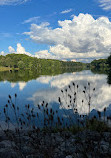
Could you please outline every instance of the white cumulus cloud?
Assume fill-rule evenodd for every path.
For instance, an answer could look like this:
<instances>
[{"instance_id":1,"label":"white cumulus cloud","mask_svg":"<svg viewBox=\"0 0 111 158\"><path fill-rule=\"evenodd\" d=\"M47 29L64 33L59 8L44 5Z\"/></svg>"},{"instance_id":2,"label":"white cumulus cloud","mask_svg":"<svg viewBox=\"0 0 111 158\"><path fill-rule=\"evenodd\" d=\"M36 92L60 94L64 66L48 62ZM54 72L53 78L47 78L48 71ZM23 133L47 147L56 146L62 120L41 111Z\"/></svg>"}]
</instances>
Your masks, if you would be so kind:
<instances>
[{"instance_id":1,"label":"white cumulus cloud","mask_svg":"<svg viewBox=\"0 0 111 158\"><path fill-rule=\"evenodd\" d=\"M77 16L73 16L75 17L71 20L58 21L58 23L59 27L55 28L56 29L51 28L49 23L43 23L39 25L33 24L31 25L30 32L25 32L24 34L29 36L33 41L37 43L46 44L50 45L49 53L51 53L55 56L60 59L87 59L94 58L92 59L99 58L104 58L108 56L111 51L111 23L107 17L101 17L97 19L95 19L89 14L83 14L81 13Z\"/></svg>"},{"instance_id":2,"label":"white cumulus cloud","mask_svg":"<svg viewBox=\"0 0 111 158\"><path fill-rule=\"evenodd\" d=\"M9 53L15 53L15 49L11 46L8 47Z\"/></svg>"},{"instance_id":3,"label":"white cumulus cloud","mask_svg":"<svg viewBox=\"0 0 111 158\"><path fill-rule=\"evenodd\" d=\"M35 57L39 58L48 59L57 59L58 58L59 59L57 56L53 55L47 50L43 50L35 53Z\"/></svg>"},{"instance_id":4,"label":"white cumulus cloud","mask_svg":"<svg viewBox=\"0 0 111 158\"><path fill-rule=\"evenodd\" d=\"M29 56L31 56L33 55L28 52L26 52L24 47L19 43L17 43L17 48L15 52L15 49L11 46L8 47L9 51L9 53L21 54L25 54Z\"/></svg>"},{"instance_id":5,"label":"white cumulus cloud","mask_svg":"<svg viewBox=\"0 0 111 158\"><path fill-rule=\"evenodd\" d=\"M5 53L3 50L1 53L0 51L0 55L3 55L4 57Z\"/></svg>"}]
</instances>

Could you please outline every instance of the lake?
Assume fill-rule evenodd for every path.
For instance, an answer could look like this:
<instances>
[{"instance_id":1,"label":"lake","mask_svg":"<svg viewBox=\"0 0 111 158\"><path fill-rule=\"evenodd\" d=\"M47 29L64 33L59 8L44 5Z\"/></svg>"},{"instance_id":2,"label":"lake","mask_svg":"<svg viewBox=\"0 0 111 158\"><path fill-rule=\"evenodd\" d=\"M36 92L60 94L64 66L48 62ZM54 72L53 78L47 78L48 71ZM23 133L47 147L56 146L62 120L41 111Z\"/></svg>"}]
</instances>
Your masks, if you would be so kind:
<instances>
[{"instance_id":1,"label":"lake","mask_svg":"<svg viewBox=\"0 0 111 158\"><path fill-rule=\"evenodd\" d=\"M37 74L36 72L20 71L0 72L0 102L1 118L3 117L2 112L3 114L3 107L7 104L8 100L8 95L12 95L11 96L14 103L15 98L14 97L15 93L17 94L16 103L17 106L19 106L22 112L26 109L24 108L26 104L30 104L31 107L35 107L36 110L37 106L37 105L42 103L42 101L49 104L49 108L60 111L61 112L63 108L68 112L71 108L67 106L69 105L68 94L69 94L73 96L73 93L74 89L73 84L75 84L75 89L77 93L77 105L78 113L81 114L87 114L89 109L87 99L88 99L89 91L90 91L91 99L91 105L90 110L92 115L96 115L96 110L103 112L103 111L105 107L107 108L106 113L108 116L111 115L111 87L107 82L107 75L103 74L95 74L93 73L89 70L83 70L85 71L73 72L66 72L62 74L55 74L51 73L41 74L42 73ZM63 103L63 107L59 106L58 97L60 97ZM87 89L86 97L83 92L85 86ZM61 90L65 91L67 89L66 93L62 94ZM88 89L88 81L90 84L90 90ZM84 100L84 103L82 103L82 100ZM67 87L70 85L70 88ZM95 88L95 91L92 90ZM78 88L77 90L77 86L78 84Z\"/></svg>"}]
</instances>

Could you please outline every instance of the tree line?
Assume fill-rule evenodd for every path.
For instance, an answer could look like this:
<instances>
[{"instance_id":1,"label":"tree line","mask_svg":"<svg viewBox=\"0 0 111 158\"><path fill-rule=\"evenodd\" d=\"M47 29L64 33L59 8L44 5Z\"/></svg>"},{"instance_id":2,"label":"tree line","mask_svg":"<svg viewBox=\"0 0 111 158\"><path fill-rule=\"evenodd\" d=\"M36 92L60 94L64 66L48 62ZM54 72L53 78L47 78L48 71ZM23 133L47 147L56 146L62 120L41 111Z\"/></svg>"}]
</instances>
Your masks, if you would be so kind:
<instances>
[{"instance_id":1,"label":"tree line","mask_svg":"<svg viewBox=\"0 0 111 158\"><path fill-rule=\"evenodd\" d=\"M64 68L77 67L84 67L85 65L84 63L78 62L72 62L70 61L66 62L57 60L49 59L40 59L33 57L28 56L23 54L9 54L5 56L2 56L1 54L0 59L0 67L18 68L21 69L42 69L42 68L46 69L50 69L55 68L53 69Z\"/></svg>"}]
</instances>

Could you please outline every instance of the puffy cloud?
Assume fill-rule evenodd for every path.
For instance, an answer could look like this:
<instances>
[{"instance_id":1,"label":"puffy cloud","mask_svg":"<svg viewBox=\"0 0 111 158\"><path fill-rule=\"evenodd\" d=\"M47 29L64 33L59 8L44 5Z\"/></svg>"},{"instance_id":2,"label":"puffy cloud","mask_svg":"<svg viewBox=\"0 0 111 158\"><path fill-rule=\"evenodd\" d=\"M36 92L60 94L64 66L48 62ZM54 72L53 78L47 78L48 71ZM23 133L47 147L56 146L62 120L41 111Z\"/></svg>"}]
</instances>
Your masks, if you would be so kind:
<instances>
[{"instance_id":1,"label":"puffy cloud","mask_svg":"<svg viewBox=\"0 0 111 158\"><path fill-rule=\"evenodd\" d=\"M49 50L43 50L35 53L35 57L39 58L50 59L56 59L58 58L47 51Z\"/></svg>"},{"instance_id":2,"label":"puffy cloud","mask_svg":"<svg viewBox=\"0 0 111 158\"><path fill-rule=\"evenodd\" d=\"M17 45L17 49L16 53L19 54L25 54L29 56L31 56L33 55L28 52L26 52L24 47L22 47L22 46L19 42Z\"/></svg>"},{"instance_id":3,"label":"puffy cloud","mask_svg":"<svg viewBox=\"0 0 111 158\"><path fill-rule=\"evenodd\" d=\"M91 15L87 14L82 14L82 13L77 16L76 16L71 20L58 21L59 28L52 29L49 25L49 23L43 23L40 25L32 24L30 30L30 32L26 32L23 34L29 35L32 40L37 43L41 43L51 45L50 48L49 52L59 58L66 59L73 58L71 59L94 58L104 58L108 56L111 51L111 42L110 44L111 38L111 23L107 17L101 17L95 20Z\"/></svg>"},{"instance_id":4,"label":"puffy cloud","mask_svg":"<svg viewBox=\"0 0 111 158\"><path fill-rule=\"evenodd\" d=\"M100 8L101 7L105 10L111 10L111 0L99 0L100 4Z\"/></svg>"},{"instance_id":5,"label":"puffy cloud","mask_svg":"<svg viewBox=\"0 0 111 158\"><path fill-rule=\"evenodd\" d=\"M30 0L0 0L0 5L18 5L26 2Z\"/></svg>"},{"instance_id":6,"label":"puffy cloud","mask_svg":"<svg viewBox=\"0 0 111 158\"><path fill-rule=\"evenodd\" d=\"M37 22L40 17L38 15L37 17L33 17L28 19L23 22L23 24L29 23L33 23Z\"/></svg>"},{"instance_id":7,"label":"puffy cloud","mask_svg":"<svg viewBox=\"0 0 111 158\"><path fill-rule=\"evenodd\" d=\"M15 53L15 49L11 46L8 47L9 53Z\"/></svg>"},{"instance_id":8,"label":"puffy cloud","mask_svg":"<svg viewBox=\"0 0 111 158\"><path fill-rule=\"evenodd\" d=\"M4 57L5 53L3 50L1 53L0 51L0 55L3 55Z\"/></svg>"},{"instance_id":9,"label":"puffy cloud","mask_svg":"<svg viewBox=\"0 0 111 158\"><path fill-rule=\"evenodd\" d=\"M60 13L62 14L66 14L71 12L73 10L71 9L68 9L64 10Z\"/></svg>"},{"instance_id":10,"label":"puffy cloud","mask_svg":"<svg viewBox=\"0 0 111 158\"><path fill-rule=\"evenodd\" d=\"M21 54L25 54L29 56L40 58L49 59L60 59L58 57L52 54L47 50L43 50L41 51L35 52L35 55L30 54L32 53L26 52L26 51L24 47L19 43L17 43L17 49L16 50L11 46L8 47L9 53ZM6 55L7 53L6 54L3 50L0 54L2 55Z\"/></svg>"},{"instance_id":11,"label":"puffy cloud","mask_svg":"<svg viewBox=\"0 0 111 158\"><path fill-rule=\"evenodd\" d=\"M15 52L15 49L11 46L8 47L9 53L21 54L25 54L29 56L34 56L28 52L26 52L24 47L21 47L23 46L19 43L17 43L17 50Z\"/></svg>"}]
</instances>

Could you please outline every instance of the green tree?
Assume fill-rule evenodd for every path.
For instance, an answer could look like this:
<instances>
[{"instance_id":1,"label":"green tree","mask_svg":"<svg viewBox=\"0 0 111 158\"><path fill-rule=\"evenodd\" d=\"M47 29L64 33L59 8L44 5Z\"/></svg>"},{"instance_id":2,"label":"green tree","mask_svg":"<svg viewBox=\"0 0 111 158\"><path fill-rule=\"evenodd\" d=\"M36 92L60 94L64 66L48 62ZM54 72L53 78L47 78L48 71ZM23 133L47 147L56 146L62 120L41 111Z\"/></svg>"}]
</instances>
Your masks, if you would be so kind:
<instances>
[{"instance_id":1,"label":"green tree","mask_svg":"<svg viewBox=\"0 0 111 158\"><path fill-rule=\"evenodd\" d=\"M25 69L25 63L23 61L19 61L18 63L18 67L21 69Z\"/></svg>"},{"instance_id":2,"label":"green tree","mask_svg":"<svg viewBox=\"0 0 111 158\"><path fill-rule=\"evenodd\" d=\"M107 62L111 70L111 53L110 55L107 59Z\"/></svg>"}]
</instances>

